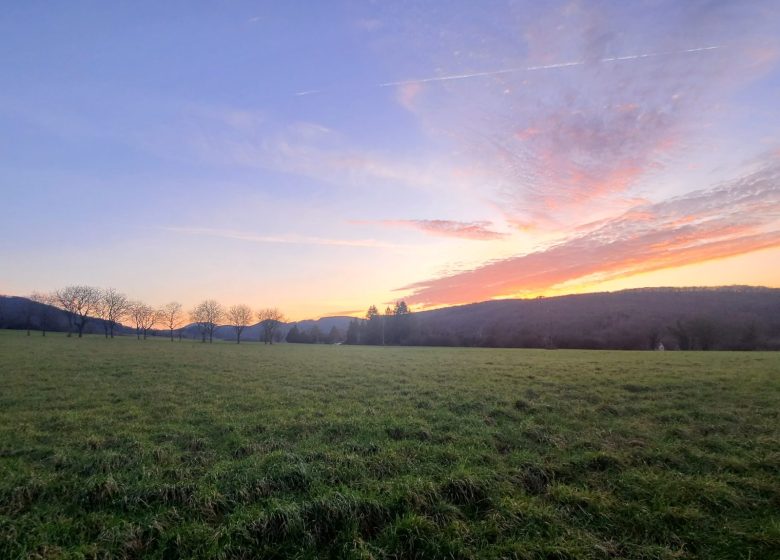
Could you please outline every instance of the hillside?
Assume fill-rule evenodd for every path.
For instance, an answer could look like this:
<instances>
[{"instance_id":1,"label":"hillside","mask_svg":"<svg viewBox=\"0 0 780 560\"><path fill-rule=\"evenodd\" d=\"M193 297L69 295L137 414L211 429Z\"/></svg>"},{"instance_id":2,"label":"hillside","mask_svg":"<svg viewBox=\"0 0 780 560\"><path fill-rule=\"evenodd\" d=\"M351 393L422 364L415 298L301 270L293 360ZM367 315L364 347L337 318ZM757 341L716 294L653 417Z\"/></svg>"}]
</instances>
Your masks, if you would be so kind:
<instances>
[{"instance_id":1,"label":"hillside","mask_svg":"<svg viewBox=\"0 0 780 560\"><path fill-rule=\"evenodd\" d=\"M327 334L334 325L342 334L345 333L349 323L354 318L346 316L335 316L333 317L325 317L314 320L312 319L295 322L287 322L280 325L277 330L277 338L283 340L291 328L297 325L298 329L309 331L316 326L322 334ZM262 328L259 323L247 327L242 333L242 340L258 341L262 339ZM215 337L224 340L235 340L236 335L234 328L228 325L219 326L215 331ZM197 338L198 334L196 325L188 325L187 330L191 337Z\"/></svg>"},{"instance_id":2,"label":"hillside","mask_svg":"<svg viewBox=\"0 0 780 560\"><path fill-rule=\"evenodd\" d=\"M40 330L43 321L47 322L47 331L58 332L67 332L68 324L64 312L56 307L35 302L25 297L0 295L0 328L23 330L28 329L28 322L31 329ZM295 322L283 323L278 330L282 338L294 324L301 329L309 330L316 326L325 334L334 326L342 332L346 331L347 326L352 318L344 316L333 316ZM242 334L242 340L253 341L260 340L262 328L259 323L247 327ZM222 325L215 330L215 338L227 340L235 340L235 331L232 326ZM84 332L88 334L103 333L102 320L93 316L88 322ZM183 326L184 337L199 338L197 326L193 324ZM116 330L121 334L134 334L135 330L126 320L124 325L120 325ZM153 334L163 334L165 329L157 329Z\"/></svg>"},{"instance_id":3,"label":"hillside","mask_svg":"<svg viewBox=\"0 0 780 560\"><path fill-rule=\"evenodd\" d=\"M66 332L68 328L68 323L65 313L57 307L36 302L24 297L0 295L0 328L23 330L29 328L40 331L43 326L47 331L58 332ZM92 334L103 333L103 325L101 320L94 317L88 320L84 329L84 334ZM114 331L119 334L130 334L130 329L121 325Z\"/></svg>"},{"instance_id":4,"label":"hillside","mask_svg":"<svg viewBox=\"0 0 780 560\"><path fill-rule=\"evenodd\" d=\"M607 293L584 294L526 300L500 300L446 308L417 313L415 331L407 342L431 345L501 346L576 348L611 348L640 349L654 347L661 343L667 348L681 347L680 338L687 334L689 347L729 348L752 347L780 347L780 289L736 286L715 288L646 288Z\"/></svg>"},{"instance_id":5,"label":"hillside","mask_svg":"<svg viewBox=\"0 0 780 560\"><path fill-rule=\"evenodd\" d=\"M645 288L606 293L581 294L528 300L514 299L490 301L413 313L408 329L401 340L402 344L414 345L608 349L650 349L661 344L668 349L780 349L780 289L759 287L732 286L715 288ZM0 328L25 329L27 324L26 315L30 312L32 328L38 328L39 318L47 307L20 297L0 297ZM325 336L334 325L343 336L354 318L342 316L286 323L278 328L278 338L282 339L295 324L301 332L309 332L315 327ZM61 311L49 307L50 330L64 331L68 326ZM244 342L261 340L261 326L256 324L246 328L242 335ZM235 330L229 326L219 326L214 337L224 340L235 340ZM199 338L196 325L188 325L182 330L186 338ZM101 321L94 319L88 323L86 332L102 332ZM126 326L121 332L132 333L132 329Z\"/></svg>"}]
</instances>

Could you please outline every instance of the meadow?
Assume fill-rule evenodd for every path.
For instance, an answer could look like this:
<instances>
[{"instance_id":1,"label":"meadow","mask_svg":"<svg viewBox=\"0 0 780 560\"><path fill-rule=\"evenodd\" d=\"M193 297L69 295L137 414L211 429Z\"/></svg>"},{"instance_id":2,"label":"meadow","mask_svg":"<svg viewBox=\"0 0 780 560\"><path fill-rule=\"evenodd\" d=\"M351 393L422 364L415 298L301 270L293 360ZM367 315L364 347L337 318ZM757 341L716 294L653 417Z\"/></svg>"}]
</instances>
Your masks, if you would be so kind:
<instances>
[{"instance_id":1,"label":"meadow","mask_svg":"<svg viewBox=\"0 0 780 560\"><path fill-rule=\"evenodd\" d=\"M780 353L554 351L451 348L408 348L177 342L88 336L83 339L0 331L0 558L555 558L760 559L780 556Z\"/></svg>"}]
</instances>

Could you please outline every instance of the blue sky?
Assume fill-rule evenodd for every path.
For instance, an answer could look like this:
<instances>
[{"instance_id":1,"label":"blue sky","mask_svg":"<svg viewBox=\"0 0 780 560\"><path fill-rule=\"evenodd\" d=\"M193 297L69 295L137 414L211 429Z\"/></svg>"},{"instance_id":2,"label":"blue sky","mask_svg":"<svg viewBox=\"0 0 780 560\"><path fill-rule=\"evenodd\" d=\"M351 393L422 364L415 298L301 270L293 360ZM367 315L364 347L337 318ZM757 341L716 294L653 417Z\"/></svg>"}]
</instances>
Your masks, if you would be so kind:
<instances>
[{"instance_id":1,"label":"blue sky","mask_svg":"<svg viewBox=\"0 0 780 560\"><path fill-rule=\"evenodd\" d=\"M419 308L491 299L642 286L746 283L780 286L779 184L780 152L780 6L775 2L653 2L437 2L23 3L7 6L0 17L0 192L5 210L0 225L0 292L21 294L79 283L111 286L156 305L176 298L189 307L209 296L227 304L278 305L293 318L352 312L405 297Z\"/></svg>"}]
</instances>

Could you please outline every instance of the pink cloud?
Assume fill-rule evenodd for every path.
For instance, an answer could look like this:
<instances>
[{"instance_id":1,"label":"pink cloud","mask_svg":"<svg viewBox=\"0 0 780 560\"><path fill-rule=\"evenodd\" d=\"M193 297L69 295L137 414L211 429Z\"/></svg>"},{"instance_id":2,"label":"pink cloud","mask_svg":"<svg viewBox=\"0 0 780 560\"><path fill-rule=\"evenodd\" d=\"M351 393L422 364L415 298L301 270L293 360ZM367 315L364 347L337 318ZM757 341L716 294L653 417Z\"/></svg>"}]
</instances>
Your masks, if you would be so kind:
<instances>
[{"instance_id":1,"label":"pink cloud","mask_svg":"<svg viewBox=\"0 0 780 560\"><path fill-rule=\"evenodd\" d=\"M780 162L770 160L762 169L723 186L658 203L640 206L614 219L606 221L594 230L543 250L490 263L472 270L420 282L401 288L412 292L405 300L412 304L427 306L465 303L526 292L531 293L594 277L603 280L716 259L780 245Z\"/></svg>"},{"instance_id":2,"label":"pink cloud","mask_svg":"<svg viewBox=\"0 0 780 560\"><path fill-rule=\"evenodd\" d=\"M761 13L761 8L725 3L673 4L662 22L645 22L630 18L632 8L573 2L557 9L540 9L531 22L518 22L524 48L507 53L505 45L488 41L458 57L458 67L469 80L431 84L430 102L418 105L418 113L430 132L446 134L457 143L458 166L468 162L482 177L472 180L475 193L500 205L506 221L528 231L570 231L584 222L613 217L626 207L626 200L652 192L654 176L689 164L712 139L713 123L723 116L730 95L776 65L777 39L770 22L777 17ZM485 72L485 60L504 60L504 68L537 68L546 65L558 67L531 72L507 72L495 75ZM430 65L447 68L454 45Z\"/></svg>"},{"instance_id":3,"label":"pink cloud","mask_svg":"<svg viewBox=\"0 0 780 560\"><path fill-rule=\"evenodd\" d=\"M448 220L386 220L379 222L385 226L398 227L404 227L413 228L435 236L450 237L455 237L476 240L493 240L505 238L509 234L496 231L492 229L492 222L484 221L465 222Z\"/></svg>"},{"instance_id":4,"label":"pink cloud","mask_svg":"<svg viewBox=\"0 0 780 560\"><path fill-rule=\"evenodd\" d=\"M414 111L416 108L416 102L424 87L423 84L416 82L411 82L409 83L402 84L397 87L397 98L399 103L405 108L410 111Z\"/></svg>"},{"instance_id":5,"label":"pink cloud","mask_svg":"<svg viewBox=\"0 0 780 560\"><path fill-rule=\"evenodd\" d=\"M649 106L642 107L633 103L618 103L606 109L590 107L587 101L575 101L568 106L542 110L522 129L509 138L495 141L505 178L504 196L508 199L507 212L511 221L540 226L570 223L582 214L582 208L593 205L596 201L625 196L646 175L662 168L665 160L678 149L681 135L679 121L665 108Z\"/></svg>"}]
</instances>

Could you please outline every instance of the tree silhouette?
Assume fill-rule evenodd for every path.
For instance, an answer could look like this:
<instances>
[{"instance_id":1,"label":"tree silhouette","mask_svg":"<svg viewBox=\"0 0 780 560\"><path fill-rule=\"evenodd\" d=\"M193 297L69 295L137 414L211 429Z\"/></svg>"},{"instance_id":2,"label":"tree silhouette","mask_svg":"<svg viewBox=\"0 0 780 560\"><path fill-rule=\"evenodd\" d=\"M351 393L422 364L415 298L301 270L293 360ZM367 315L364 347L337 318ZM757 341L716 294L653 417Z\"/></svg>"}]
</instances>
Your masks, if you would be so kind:
<instances>
[{"instance_id":1,"label":"tree silhouette","mask_svg":"<svg viewBox=\"0 0 780 560\"><path fill-rule=\"evenodd\" d=\"M273 344L274 334L285 319L283 314L278 308L265 308L258 311L257 316L262 328L262 340L267 344Z\"/></svg>"},{"instance_id":2,"label":"tree silhouette","mask_svg":"<svg viewBox=\"0 0 780 560\"><path fill-rule=\"evenodd\" d=\"M227 317L228 321L234 329L236 333L236 342L240 343L241 334L248 325L252 319L252 310L246 305L241 304L230 307L227 313Z\"/></svg>"},{"instance_id":3,"label":"tree silhouette","mask_svg":"<svg viewBox=\"0 0 780 560\"><path fill-rule=\"evenodd\" d=\"M192 322L196 322L200 329L203 343L208 335L209 344L213 342L213 335L214 331L224 316L224 309L216 300L205 300L198 305L191 313Z\"/></svg>"},{"instance_id":4,"label":"tree silhouette","mask_svg":"<svg viewBox=\"0 0 780 560\"><path fill-rule=\"evenodd\" d=\"M74 325L77 330L79 339L81 338L85 327L92 315L97 312L101 299L101 293L100 289L91 286L79 285L69 286L55 293L56 300L60 307L66 314L69 324L69 331L68 336L71 336Z\"/></svg>"},{"instance_id":5,"label":"tree silhouette","mask_svg":"<svg viewBox=\"0 0 780 560\"><path fill-rule=\"evenodd\" d=\"M182 313L182 305L177 302L170 302L161 308L158 313L162 321L170 331L170 340L174 341L174 330L178 329L181 325L183 320Z\"/></svg>"}]
</instances>

